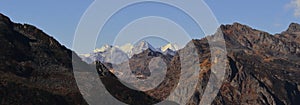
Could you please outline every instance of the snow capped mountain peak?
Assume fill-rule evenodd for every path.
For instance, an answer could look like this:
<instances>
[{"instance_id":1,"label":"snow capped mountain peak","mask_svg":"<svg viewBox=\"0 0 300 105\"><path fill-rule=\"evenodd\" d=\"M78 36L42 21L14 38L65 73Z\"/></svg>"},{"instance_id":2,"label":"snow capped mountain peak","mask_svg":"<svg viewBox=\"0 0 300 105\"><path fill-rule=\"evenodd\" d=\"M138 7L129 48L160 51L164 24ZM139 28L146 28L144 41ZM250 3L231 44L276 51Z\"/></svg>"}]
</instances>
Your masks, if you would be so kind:
<instances>
[{"instance_id":1,"label":"snow capped mountain peak","mask_svg":"<svg viewBox=\"0 0 300 105\"><path fill-rule=\"evenodd\" d=\"M134 47L131 43L128 43L122 46L115 46L120 49L124 52L127 53L131 52Z\"/></svg>"},{"instance_id":2,"label":"snow capped mountain peak","mask_svg":"<svg viewBox=\"0 0 300 105\"><path fill-rule=\"evenodd\" d=\"M80 56L83 60L84 61L88 63L91 63L97 60L103 62L111 62L111 63L115 62L116 59L112 59L111 57L116 58L116 56L118 60L131 58L133 55L142 53L144 51L149 49L150 50L153 52L158 52L162 53L166 55L175 55L177 50L179 49L178 45L174 43L170 43L166 45L159 48L156 48L151 45L151 44L144 40L141 41L133 45L131 43L125 44L121 46L117 46L105 45L100 48L94 50L92 53L88 54L81 54L81 56Z\"/></svg>"},{"instance_id":3,"label":"snow capped mountain peak","mask_svg":"<svg viewBox=\"0 0 300 105\"><path fill-rule=\"evenodd\" d=\"M175 43L170 43L160 48L162 52L164 52L168 50L168 49L174 51L180 50L179 49L179 48L177 44Z\"/></svg>"},{"instance_id":4,"label":"snow capped mountain peak","mask_svg":"<svg viewBox=\"0 0 300 105\"><path fill-rule=\"evenodd\" d=\"M93 52L95 53L99 52L103 52L107 51L107 50L112 48L112 46L107 44L104 45L100 48L94 50Z\"/></svg>"},{"instance_id":5,"label":"snow capped mountain peak","mask_svg":"<svg viewBox=\"0 0 300 105\"><path fill-rule=\"evenodd\" d=\"M143 41L138 42L140 43L135 44L133 49L132 52L133 54L137 54L140 53L145 50L149 49L153 51L156 51L156 49L151 45L147 42L143 40Z\"/></svg>"},{"instance_id":6,"label":"snow capped mountain peak","mask_svg":"<svg viewBox=\"0 0 300 105\"><path fill-rule=\"evenodd\" d=\"M135 44L135 46L146 46L151 45L149 43L144 40L141 41Z\"/></svg>"}]
</instances>

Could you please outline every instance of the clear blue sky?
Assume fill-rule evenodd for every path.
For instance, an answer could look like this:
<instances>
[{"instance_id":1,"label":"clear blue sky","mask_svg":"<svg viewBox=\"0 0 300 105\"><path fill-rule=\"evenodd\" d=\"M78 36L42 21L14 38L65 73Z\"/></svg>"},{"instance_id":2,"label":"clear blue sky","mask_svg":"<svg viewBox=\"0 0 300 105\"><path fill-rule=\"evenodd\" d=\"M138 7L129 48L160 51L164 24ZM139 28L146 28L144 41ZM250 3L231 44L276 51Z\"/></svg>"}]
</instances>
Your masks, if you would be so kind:
<instances>
[{"instance_id":1,"label":"clear blue sky","mask_svg":"<svg viewBox=\"0 0 300 105\"><path fill-rule=\"evenodd\" d=\"M20 23L28 23L36 26L57 39L60 43L70 48L72 47L72 42L75 31L81 17L85 11L94 0L43 0L45 1L37 0L2 0L0 3L0 12L10 17L14 21ZM232 24L233 22L237 22L248 25L254 28L266 31L270 33L278 33L284 31L288 26L291 22L295 22L300 23L300 17L295 16L294 10L300 7L300 6L290 4L292 0L228 0L204 0L212 10L218 20L220 24ZM198 38L196 36L192 38ZM106 43L104 42L99 44Z\"/></svg>"}]
</instances>

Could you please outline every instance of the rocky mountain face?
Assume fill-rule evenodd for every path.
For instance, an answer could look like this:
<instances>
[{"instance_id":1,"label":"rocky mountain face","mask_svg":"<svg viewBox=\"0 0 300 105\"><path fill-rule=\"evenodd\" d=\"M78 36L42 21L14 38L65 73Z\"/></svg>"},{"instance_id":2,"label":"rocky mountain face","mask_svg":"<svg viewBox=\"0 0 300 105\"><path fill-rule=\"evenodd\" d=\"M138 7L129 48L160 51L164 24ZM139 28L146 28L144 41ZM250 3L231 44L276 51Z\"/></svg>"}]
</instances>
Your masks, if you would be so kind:
<instances>
[{"instance_id":1,"label":"rocky mountain face","mask_svg":"<svg viewBox=\"0 0 300 105\"><path fill-rule=\"evenodd\" d=\"M27 24L16 24L11 22L9 18L1 14L0 15L0 75L0 105L37 105L41 104L46 105L73 105L86 104L79 91L76 85L72 70L72 51L61 45L54 39L35 27Z\"/></svg>"},{"instance_id":2,"label":"rocky mountain face","mask_svg":"<svg viewBox=\"0 0 300 105\"><path fill-rule=\"evenodd\" d=\"M280 34L274 35L254 29L248 26L237 23L230 25L223 25L219 28L224 35L227 49L227 53L226 68L225 78L221 86L220 90L214 90L218 92L217 96L212 103L214 105L235 105L239 104L252 105L296 105L300 104L299 98L300 96L300 70L299 72L300 64L300 47L299 40L295 37L300 36L298 28L300 25L295 23L291 24L288 30ZM211 71L212 64L214 64L211 59L211 53L220 53L218 52L210 52L209 44L207 39L216 36L214 35L203 39L191 41L185 48L179 50L178 52L185 51L185 54L190 54L189 46L194 45L196 46L201 68L196 89L186 104L193 105L200 104L203 98L204 90L208 88L215 88L213 87L206 87L210 76L216 76L217 74ZM181 71L179 53L172 58L172 59L168 66L168 72L164 81L156 88L154 90L158 89L159 92L151 90L144 92L147 94L161 101L165 99L174 88L178 82L178 77L181 72L190 72L189 68ZM191 81L196 78L185 78ZM188 86L189 81L182 84ZM178 90L184 93L187 90ZM188 60L183 62L190 62ZM134 63L138 64L140 63L136 62Z\"/></svg>"},{"instance_id":3,"label":"rocky mountain face","mask_svg":"<svg viewBox=\"0 0 300 105\"><path fill-rule=\"evenodd\" d=\"M214 105L223 105L227 104L234 105L238 104L261 105L296 105L300 104L299 98L300 96L300 83L299 85L300 77L300 47L299 40L294 38L299 35L299 24L294 23L290 25L289 29L281 34L273 35L262 31L256 30L244 25L235 22L233 25L223 25L220 27L225 38L228 55L226 74L225 79L217 97L213 102ZM209 74L215 75L210 70L211 62L209 53L207 49L209 46L206 39L202 39L200 40L193 40L193 43L197 46L199 50L201 71L200 78L197 91L195 91L195 96L192 97L189 104L199 104L205 88Z\"/></svg>"},{"instance_id":4,"label":"rocky mountain face","mask_svg":"<svg viewBox=\"0 0 300 105\"><path fill-rule=\"evenodd\" d=\"M175 56L170 57L161 53L154 53L151 50L147 49L138 54L132 56L132 61L128 63L133 69L132 73L138 75L142 74L147 77L151 75L147 65L153 58L160 57L167 63L166 69L167 69L165 78L156 88L145 91L139 91L130 89L121 83L112 70L112 64L96 63L97 67L93 68L95 65L88 65L80 60L80 58L70 50L61 45L54 39L35 27L27 24L17 24L12 22L5 16L0 13L0 74L0 104L7 105L34 105L38 104L61 105L69 104L82 105L87 104L80 93L73 75L73 69L81 73L81 78L85 80L96 80L99 73L102 83L106 86L101 90L92 87L95 85L82 85L94 94L107 94L106 90L116 98L128 104L153 104L161 101L167 98L173 91L180 81L179 77L181 73L188 73L194 68L181 68L181 61L186 62L193 62L192 58L182 59L177 52ZM220 31L224 34L227 50L227 60L218 62L226 62L225 78L217 95L212 104L215 105L234 105L238 104L253 105L300 105L300 87L300 39L300 25L296 23L292 23L287 30L279 34L274 35L237 23L230 25L224 25L220 26ZM179 84L187 87L189 82L198 79L196 89L191 97L184 97L188 99L187 104L192 105L196 105L205 99L203 98L204 90L212 87L207 87L208 81L210 76L216 76L216 74L211 68L215 61L211 59L211 54L221 52L211 52L208 40L218 34L201 39L193 40L182 49L176 51L188 55L192 55L194 51L198 54L200 73L197 78L186 76L187 82ZM82 69L94 69L98 68L98 74L94 77L84 75L93 72L79 71ZM72 60L84 67L87 68L72 68ZM194 50L189 50L193 44L197 48ZM92 98L93 94L83 93ZM187 90L178 90L183 93ZM73 53L76 58L71 58Z\"/></svg>"},{"instance_id":5,"label":"rocky mountain face","mask_svg":"<svg viewBox=\"0 0 300 105\"><path fill-rule=\"evenodd\" d=\"M289 28L285 31L280 34L276 34L275 37L279 38L287 42L289 42L300 43L300 34L299 36L300 32L300 28L299 24L295 23L291 23L293 24L290 24Z\"/></svg>"}]
</instances>

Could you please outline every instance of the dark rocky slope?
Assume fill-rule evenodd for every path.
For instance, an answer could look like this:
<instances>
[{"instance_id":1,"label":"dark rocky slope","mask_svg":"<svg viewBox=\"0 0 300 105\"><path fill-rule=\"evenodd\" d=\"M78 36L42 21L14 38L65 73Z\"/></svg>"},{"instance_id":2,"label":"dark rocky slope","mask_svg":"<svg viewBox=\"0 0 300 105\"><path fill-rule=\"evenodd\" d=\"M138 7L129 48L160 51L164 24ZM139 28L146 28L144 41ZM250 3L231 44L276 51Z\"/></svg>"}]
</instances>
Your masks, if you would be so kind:
<instances>
[{"instance_id":1,"label":"dark rocky slope","mask_svg":"<svg viewBox=\"0 0 300 105\"><path fill-rule=\"evenodd\" d=\"M261 105L300 105L300 82L300 48L299 39L294 38L300 36L299 31L300 25L295 23L291 24L288 30L275 36L262 31L256 30L244 25L235 22L233 25L223 25L220 27L225 38L228 55L226 74L225 79L217 97L212 103L216 105L234 105L238 104ZM204 69L200 75L200 80L198 85L199 89L194 93L199 95L191 97L190 104L198 104L205 88L207 81L209 74L215 75L210 70L210 68L206 69L206 68L211 66L210 55L207 49L209 46L206 39L200 40L193 40L194 44L198 47L199 51L201 66Z\"/></svg>"},{"instance_id":2,"label":"dark rocky slope","mask_svg":"<svg viewBox=\"0 0 300 105\"><path fill-rule=\"evenodd\" d=\"M51 105L58 104L56 105L77 104L86 104L78 90L76 86L75 80L73 76L72 67L72 52L63 46L59 44L56 40L35 27L27 24L16 24L11 22L9 18L1 14L0 15L0 77L0 105L37 105L41 104L46 105L46 104Z\"/></svg>"}]
</instances>

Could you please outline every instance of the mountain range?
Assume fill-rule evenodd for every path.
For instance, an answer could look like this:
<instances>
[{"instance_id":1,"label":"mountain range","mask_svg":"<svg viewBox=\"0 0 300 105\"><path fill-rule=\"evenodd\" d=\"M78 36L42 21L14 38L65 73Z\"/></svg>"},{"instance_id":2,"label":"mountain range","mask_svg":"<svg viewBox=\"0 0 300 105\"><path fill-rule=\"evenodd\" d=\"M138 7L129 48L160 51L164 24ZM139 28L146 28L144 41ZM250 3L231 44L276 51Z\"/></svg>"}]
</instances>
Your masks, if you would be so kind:
<instances>
[{"instance_id":1,"label":"mountain range","mask_svg":"<svg viewBox=\"0 0 300 105\"><path fill-rule=\"evenodd\" d=\"M96 48L92 53L86 54L82 54L78 55L82 58L82 60L90 64L96 61L106 62L109 63L113 63L112 59L114 56L119 59L120 58L129 59L133 57L134 55L139 54L146 50L148 50L154 53L161 53L161 54L174 56L177 50L179 50L179 46L177 44L173 43L169 43L159 48L156 48L146 41L143 40L138 43L133 45L129 43L121 46L104 45L100 48Z\"/></svg>"},{"instance_id":2,"label":"mountain range","mask_svg":"<svg viewBox=\"0 0 300 105\"><path fill-rule=\"evenodd\" d=\"M53 38L34 26L26 24L13 23L7 16L0 14L0 93L0 105L7 105L86 105L90 100L85 100L78 88L74 76L74 71L78 72L82 79L94 81L99 78L85 75L97 69L99 74L92 74L98 76L105 86L99 89L87 83L83 87L90 90L83 92L85 96L94 96L94 94L100 94L107 95L106 90L117 99L129 104L154 104L166 99L172 93L178 82L178 76L182 73L188 73L194 68L188 68L181 70L181 59L178 52L183 52L187 55L194 52L198 54L200 73L196 78L191 78L187 77L187 81L179 85L187 86L189 82L197 79L196 90L192 91L192 96L183 98L187 99L186 104L191 105L199 105L205 98L203 95L205 89L214 89L214 87L207 87L208 81L211 76L216 76L216 72L211 70L212 65L217 61L210 59L212 54L221 52L211 52L208 39L217 35L212 35L208 37L200 39L195 39L189 42L185 47L175 50L170 47L166 47L177 53L169 55L164 54L155 48L151 47L146 42L140 46L134 47L130 45L119 47L106 46L102 49L97 49L92 54L100 53L110 52L106 49L112 49L121 50L117 55L124 55L124 59L129 59L129 65L133 68L132 73L136 75L142 75L146 78L151 75L147 65L153 58L160 57L166 62L167 70L165 78L154 90L144 91L138 91L130 89L122 84L117 74L113 73L112 66L121 64L115 63L100 62L89 64L83 62L77 54L63 46ZM220 31L224 36L227 51L226 60L225 78L221 86L220 90L214 90L218 93L212 103L214 105L282 105L300 105L300 39L300 25L296 23L290 24L287 30L274 35L250 27L239 23L233 23L232 25L220 25ZM84 67L72 67L72 61ZM183 90L174 91L179 94L185 92L184 88ZM196 46L196 50L190 51L192 45ZM183 62L194 62L188 59ZM105 101L105 99L98 99L98 101ZM160 51L166 51L164 47Z\"/></svg>"}]
</instances>

